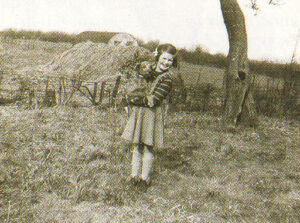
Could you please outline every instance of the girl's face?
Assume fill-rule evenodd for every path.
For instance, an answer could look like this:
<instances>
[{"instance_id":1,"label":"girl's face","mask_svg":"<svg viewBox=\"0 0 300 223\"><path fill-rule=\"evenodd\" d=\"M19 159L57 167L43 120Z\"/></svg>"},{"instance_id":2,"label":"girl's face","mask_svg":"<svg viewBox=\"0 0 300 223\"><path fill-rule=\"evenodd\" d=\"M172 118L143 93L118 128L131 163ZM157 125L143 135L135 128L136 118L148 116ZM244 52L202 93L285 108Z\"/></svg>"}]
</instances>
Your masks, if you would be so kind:
<instances>
[{"instance_id":1,"label":"girl's face","mask_svg":"<svg viewBox=\"0 0 300 223\"><path fill-rule=\"evenodd\" d=\"M167 70L171 68L174 60L174 55L171 54L167 52L163 52L160 56L158 60L157 65L156 71L161 72L167 71Z\"/></svg>"}]
</instances>

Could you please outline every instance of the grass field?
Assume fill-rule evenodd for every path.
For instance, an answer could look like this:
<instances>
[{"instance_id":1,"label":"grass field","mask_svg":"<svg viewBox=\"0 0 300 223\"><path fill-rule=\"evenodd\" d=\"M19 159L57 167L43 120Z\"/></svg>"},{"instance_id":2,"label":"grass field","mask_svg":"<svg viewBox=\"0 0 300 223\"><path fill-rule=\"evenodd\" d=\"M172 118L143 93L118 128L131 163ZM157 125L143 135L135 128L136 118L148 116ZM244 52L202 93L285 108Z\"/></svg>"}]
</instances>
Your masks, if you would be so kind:
<instances>
[{"instance_id":1,"label":"grass field","mask_svg":"<svg viewBox=\"0 0 300 223\"><path fill-rule=\"evenodd\" d=\"M156 157L153 174L153 184L146 193L130 186L128 179L130 172L130 147L119 138L127 114L121 111L117 113L92 107L58 107L35 110L20 110L15 106L1 107L0 193L1 209L0 222L297 222L299 218L299 141L299 127L296 123L261 117L261 125L255 129L240 128L233 133L221 128L219 118L199 113L181 113L173 112L169 114L166 125L166 148L155 151Z\"/></svg>"},{"instance_id":2,"label":"grass field","mask_svg":"<svg viewBox=\"0 0 300 223\"><path fill-rule=\"evenodd\" d=\"M122 109L116 112L109 109L86 105L58 106L49 108L31 109L15 104L0 107L0 222L155 222L299 222L299 138L299 122L292 120L283 120L259 116L260 125L255 128L240 127L233 131L223 128L221 124L221 117L199 112L179 112L174 109L169 114L166 121L166 148L155 150L154 170L152 174L153 184L147 191L139 190L129 184L131 153L130 146L120 138L127 114ZM34 60L17 58L12 53L6 56L12 60L11 67L34 66ZM206 77L213 82L219 77L219 70L213 68L191 67L197 77L196 69L214 73L214 78ZM52 58L56 53L55 48L45 51L45 58ZM31 55L31 48L22 55Z\"/></svg>"},{"instance_id":3,"label":"grass field","mask_svg":"<svg viewBox=\"0 0 300 223\"><path fill-rule=\"evenodd\" d=\"M223 83L224 69L216 68L203 65L196 65L183 62L180 65L180 71L184 80L186 85L189 86L196 86L200 84L210 84L216 88L221 89L223 85ZM265 88L268 84L269 80L269 84L273 84L275 88L278 84L278 86L280 90L283 86L283 80L282 80L278 78L273 78L262 75L256 74L255 77L255 82L254 80L255 85L261 88Z\"/></svg>"}]
</instances>

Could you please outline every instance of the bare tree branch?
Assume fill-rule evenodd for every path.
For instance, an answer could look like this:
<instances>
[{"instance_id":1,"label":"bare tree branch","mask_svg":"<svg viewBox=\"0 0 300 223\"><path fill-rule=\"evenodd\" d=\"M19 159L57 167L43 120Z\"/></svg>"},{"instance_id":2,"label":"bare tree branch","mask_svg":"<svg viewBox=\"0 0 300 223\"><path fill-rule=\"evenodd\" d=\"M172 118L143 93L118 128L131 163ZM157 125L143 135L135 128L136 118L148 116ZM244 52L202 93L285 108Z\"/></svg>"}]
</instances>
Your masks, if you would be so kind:
<instances>
[{"instance_id":1,"label":"bare tree branch","mask_svg":"<svg viewBox=\"0 0 300 223\"><path fill-rule=\"evenodd\" d=\"M257 4L257 0L251 0L251 6L252 10L256 13L254 14L257 15L257 13L259 10L259 8Z\"/></svg>"},{"instance_id":2,"label":"bare tree branch","mask_svg":"<svg viewBox=\"0 0 300 223\"><path fill-rule=\"evenodd\" d=\"M250 6L253 11L254 11L255 15L257 15L257 14L260 9L258 1L259 2L258 0L250 0L251 5ZM280 5L281 0L267 0L268 4L271 5Z\"/></svg>"},{"instance_id":3,"label":"bare tree branch","mask_svg":"<svg viewBox=\"0 0 300 223\"><path fill-rule=\"evenodd\" d=\"M269 0L269 4L272 5L279 5L280 1L281 0Z\"/></svg>"}]
</instances>

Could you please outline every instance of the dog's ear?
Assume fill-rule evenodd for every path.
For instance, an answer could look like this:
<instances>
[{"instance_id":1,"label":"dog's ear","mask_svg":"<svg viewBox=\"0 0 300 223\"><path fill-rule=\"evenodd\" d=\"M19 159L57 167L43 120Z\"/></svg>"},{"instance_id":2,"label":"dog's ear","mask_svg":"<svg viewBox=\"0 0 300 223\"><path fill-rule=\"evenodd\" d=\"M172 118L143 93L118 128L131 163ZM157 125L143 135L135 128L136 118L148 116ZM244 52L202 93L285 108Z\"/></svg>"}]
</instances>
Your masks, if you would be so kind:
<instances>
[{"instance_id":1,"label":"dog's ear","mask_svg":"<svg viewBox=\"0 0 300 223\"><path fill-rule=\"evenodd\" d=\"M147 73L151 72L151 68L150 65L152 64L145 62L143 62L137 65L137 71L141 74L149 74Z\"/></svg>"}]
</instances>

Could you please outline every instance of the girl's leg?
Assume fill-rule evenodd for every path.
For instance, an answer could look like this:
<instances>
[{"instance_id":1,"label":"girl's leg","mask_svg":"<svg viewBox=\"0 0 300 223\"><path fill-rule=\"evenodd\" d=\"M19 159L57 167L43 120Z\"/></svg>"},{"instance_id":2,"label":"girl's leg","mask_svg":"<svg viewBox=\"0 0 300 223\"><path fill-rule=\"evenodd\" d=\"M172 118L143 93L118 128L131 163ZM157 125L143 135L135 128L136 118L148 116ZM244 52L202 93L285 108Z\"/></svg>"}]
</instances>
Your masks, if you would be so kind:
<instances>
[{"instance_id":1,"label":"girl's leg","mask_svg":"<svg viewBox=\"0 0 300 223\"><path fill-rule=\"evenodd\" d=\"M141 145L135 144L133 145L132 160L132 168L131 177L137 179L139 177L142 161L142 152Z\"/></svg>"},{"instance_id":2,"label":"girl's leg","mask_svg":"<svg viewBox=\"0 0 300 223\"><path fill-rule=\"evenodd\" d=\"M143 163L142 170L142 177L141 177L146 183L150 184L150 175L154 158L153 151L153 147L151 146L144 145Z\"/></svg>"}]
</instances>

